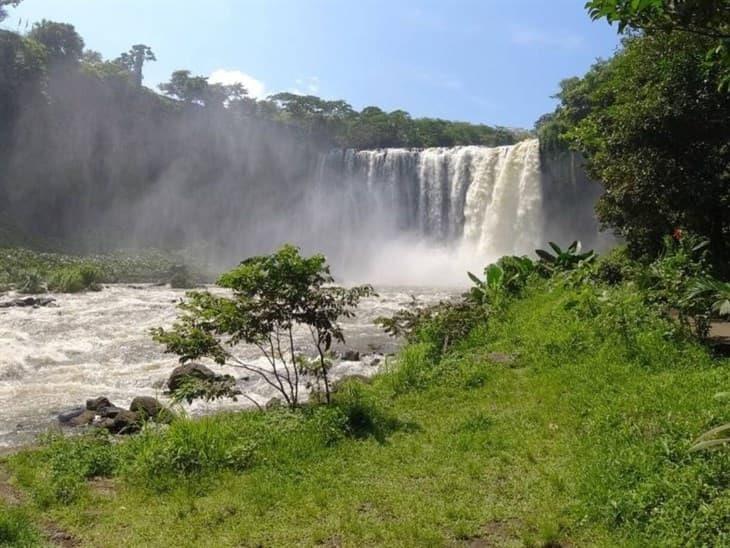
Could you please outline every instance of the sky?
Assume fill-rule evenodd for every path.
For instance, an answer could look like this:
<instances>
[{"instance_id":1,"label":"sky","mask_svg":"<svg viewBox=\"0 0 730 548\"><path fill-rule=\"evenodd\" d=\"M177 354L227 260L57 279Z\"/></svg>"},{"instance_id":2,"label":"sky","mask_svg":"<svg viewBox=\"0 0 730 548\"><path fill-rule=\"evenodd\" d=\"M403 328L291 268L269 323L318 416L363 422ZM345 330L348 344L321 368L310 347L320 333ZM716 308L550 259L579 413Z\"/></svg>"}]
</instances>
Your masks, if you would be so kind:
<instances>
[{"instance_id":1,"label":"sky","mask_svg":"<svg viewBox=\"0 0 730 548\"><path fill-rule=\"evenodd\" d=\"M175 70L186 69L224 83L241 80L252 95L262 97L282 90L316 95L329 99L344 99L358 109L374 104L388 111L402 109L416 115L530 129L539 116L554 109L559 80L583 74L597 58L611 56L619 42L615 30L603 22L592 22L583 8L584 0L204 0L24 0L2 27L23 30L42 18L73 24L86 42L86 47L101 52L105 58L114 58L134 44L143 43L151 46L158 60L145 66L145 85L155 87Z\"/></svg>"}]
</instances>

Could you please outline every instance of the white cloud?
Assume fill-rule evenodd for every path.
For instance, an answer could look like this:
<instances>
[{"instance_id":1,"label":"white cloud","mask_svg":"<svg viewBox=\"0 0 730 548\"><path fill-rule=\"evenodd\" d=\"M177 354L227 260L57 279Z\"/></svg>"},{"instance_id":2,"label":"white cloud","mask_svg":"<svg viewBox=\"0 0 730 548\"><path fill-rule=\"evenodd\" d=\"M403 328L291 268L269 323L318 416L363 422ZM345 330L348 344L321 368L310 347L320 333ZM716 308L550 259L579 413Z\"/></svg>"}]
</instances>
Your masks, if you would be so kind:
<instances>
[{"instance_id":1,"label":"white cloud","mask_svg":"<svg viewBox=\"0 0 730 548\"><path fill-rule=\"evenodd\" d=\"M268 93L263 82L250 75L238 70L221 69L217 69L210 74L209 79L209 83L228 85L239 83L245 87L249 95L258 99L264 98Z\"/></svg>"},{"instance_id":2,"label":"white cloud","mask_svg":"<svg viewBox=\"0 0 730 548\"><path fill-rule=\"evenodd\" d=\"M576 49L582 46L584 42L583 37L575 34L551 32L550 33L527 27L514 27L511 33L511 39L512 43L520 45L536 45L561 48L566 49Z\"/></svg>"},{"instance_id":3,"label":"white cloud","mask_svg":"<svg viewBox=\"0 0 730 548\"><path fill-rule=\"evenodd\" d=\"M320 88L320 79L316 76L311 76L306 78L300 78L295 81L296 87L291 90L291 92L296 94L303 95L315 95L319 92Z\"/></svg>"}]
</instances>

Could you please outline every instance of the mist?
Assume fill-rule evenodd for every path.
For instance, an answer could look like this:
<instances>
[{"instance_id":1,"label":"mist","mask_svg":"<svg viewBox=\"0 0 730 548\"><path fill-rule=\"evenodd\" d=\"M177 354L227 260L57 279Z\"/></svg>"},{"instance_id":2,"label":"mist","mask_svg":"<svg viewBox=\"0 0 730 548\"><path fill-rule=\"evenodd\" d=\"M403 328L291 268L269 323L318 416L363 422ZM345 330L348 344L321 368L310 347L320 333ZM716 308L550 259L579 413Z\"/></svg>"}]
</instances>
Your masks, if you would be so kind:
<instances>
[{"instance_id":1,"label":"mist","mask_svg":"<svg viewBox=\"0 0 730 548\"><path fill-rule=\"evenodd\" d=\"M542 159L537 142L529 140L510 146L351 151L334 148L331 142L260 116L255 111L218 105L186 104L162 97L149 90L131 88L126 81L102 79L91 71L58 66L50 72L43 90L28 89L19 99L15 121L3 137L0 212L3 222L57 247L80 253L147 248L178 250L218 272L249 256L268 252L287 242L301 246L306 253L325 253L338 279L398 285L464 285L467 270L478 271L503 254L528 254L551 239L563 242L578 238L588 245L602 244L592 209L601 188L587 181L578 161L571 157Z\"/></svg>"}]
</instances>

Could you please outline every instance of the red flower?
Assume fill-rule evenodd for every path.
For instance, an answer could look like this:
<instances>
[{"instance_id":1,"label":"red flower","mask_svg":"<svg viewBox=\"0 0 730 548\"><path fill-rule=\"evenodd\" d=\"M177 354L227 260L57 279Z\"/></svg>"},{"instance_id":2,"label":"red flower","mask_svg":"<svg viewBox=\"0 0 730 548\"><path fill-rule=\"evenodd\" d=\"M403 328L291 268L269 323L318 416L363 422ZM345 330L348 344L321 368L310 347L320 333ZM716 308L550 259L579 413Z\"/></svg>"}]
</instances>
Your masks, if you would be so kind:
<instances>
[{"instance_id":1,"label":"red flower","mask_svg":"<svg viewBox=\"0 0 730 548\"><path fill-rule=\"evenodd\" d=\"M672 237L677 241L681 241L683 237L683 232L681 228L675 228L673 232Z\"/></svg>"}]
</instances>

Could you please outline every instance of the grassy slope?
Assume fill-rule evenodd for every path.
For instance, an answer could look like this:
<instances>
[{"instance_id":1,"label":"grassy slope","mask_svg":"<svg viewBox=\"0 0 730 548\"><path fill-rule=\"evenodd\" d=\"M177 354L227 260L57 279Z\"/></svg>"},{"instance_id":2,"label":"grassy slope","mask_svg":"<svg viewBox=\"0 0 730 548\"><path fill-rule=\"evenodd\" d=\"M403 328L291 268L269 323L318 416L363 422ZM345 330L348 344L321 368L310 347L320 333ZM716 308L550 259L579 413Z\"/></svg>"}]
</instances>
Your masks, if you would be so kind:
<instances>
[{"instance_id":1,"label":"grassy slope","mask_svg":"<svg viewBox=\"0 0 730 548\"><path fill-rule=\"evenodd\" d=\"M270 434L250 469L178 482L174 489L155 493L133 480L114 479L113 488L91 488L73 504L27 505L27 512L37 520L52 519L88 545L146 546L335 545L542 545L552 541L568 545L719 545L730 542L730 497L726 491L730 474L730 452L687 453L693 436L730 417L730 405L712 397L730 386L728 361L712 361L703 350L689 343L670 342L663 336L664 322L651 320L635 329L630 344L597 320L581 319L567 306L577 296L571 292L537 290L511 307L505 319L492 321L436 366L427 367L421 346L410 347L403 356L404 370L380 378L371 389L403 425L384 440L347 438L330 446L301 430L284 428L275 421L268 425ZM10 460L18 482L41 500L44 461L31 453ZM192 429L227 430L235 437L247 437L246 429L263 428L260 419L223 415L199 422ZM490 351L508 352L518 358L510 365L489 363Z\"/></svg>"}]
</instances>

